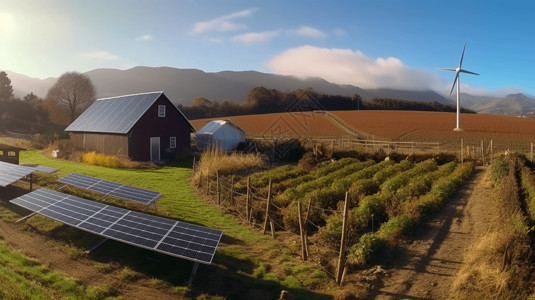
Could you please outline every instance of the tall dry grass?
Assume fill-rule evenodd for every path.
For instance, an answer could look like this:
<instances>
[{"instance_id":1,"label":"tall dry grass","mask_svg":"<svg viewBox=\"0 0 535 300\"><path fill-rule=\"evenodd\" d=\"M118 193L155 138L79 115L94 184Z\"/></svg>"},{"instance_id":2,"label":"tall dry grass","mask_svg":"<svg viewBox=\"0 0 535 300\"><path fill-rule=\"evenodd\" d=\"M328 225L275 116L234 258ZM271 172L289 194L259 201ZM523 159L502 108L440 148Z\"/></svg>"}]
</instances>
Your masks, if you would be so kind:
<instances>
[{"instance_id":1,"label":"tall dry grass","mask_svg":"<svg viewBox=\"0 0 535 300\"><path fill-rule=\"evenodd\" d=\"M193 182L198 185L200 178L215 177L218 172L221 175L226 175L233 174L247 170L264 166L265 163L261 156L256 154L247 154L237 153L227 154L216 149L213 149L202 153L193 178Z\"/></svg>"},{"instance_id":2,"label":"tall dry grass","mask_svg":"<svg viewBox=\"0 0 535 300\"><path fill-rule=\"evenodd\" d=\"M532 250L530 244L529 228L526 222L526 218L521 209L521 194L518 183L517 172L522 166L516 157L495 159L492 169L492 178L495 184L495 191L496 201L489 202L489 205L496 205L499 213L498 221L491 226L486 233L474 242L464 256L463 265L453 280L451 298L456 299L526 299L533 290L530 283L534 269L530 264L532 257Z\"/></svg>"}]
</instances>

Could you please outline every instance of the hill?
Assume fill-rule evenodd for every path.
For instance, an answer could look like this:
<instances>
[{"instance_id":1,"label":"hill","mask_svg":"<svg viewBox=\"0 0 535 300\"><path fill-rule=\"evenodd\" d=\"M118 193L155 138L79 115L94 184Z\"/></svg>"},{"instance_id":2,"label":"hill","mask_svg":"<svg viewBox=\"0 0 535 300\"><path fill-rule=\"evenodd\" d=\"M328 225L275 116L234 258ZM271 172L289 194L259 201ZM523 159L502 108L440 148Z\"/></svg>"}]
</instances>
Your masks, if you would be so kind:
<instances>
[{"instance_id":1,"label":"hill","mask_svg":"<svg viewBox=\"0 0 535 300\"><path fill-rule=\"evenodd\" d=\"M182 69L167 67L147 67L139 66L127 70L109 69L96 69L85 73L95 85L97 90L97 98L107 97L151 91L163 90L175 104L190 105L194 99L200 97L219 102L226 100L241 102L245 100L249 91L258 86L285 91L311 88L320 93L332 95L351 96L358 94L364 99L370 100L376 98L389 98L413 101L436 102L443 104L455 104L455 95L450 98L430 90L401 90L385 88L373 89L364 89L350 85L338 85L317 77L304 79L291 76L287 76L251 71L237 71L207 72L195 69ZM535 100L522 94L516 94L502 97L475 96L467 94L462 94L462 106L480 113L502 114L509 115L523 115L530 112L535 111ZM8 76L12 81L16 96L21 97L31 92L41 97L45 97L48 90L55 82L57 78L38 79L7 71Z\"/></svg>"},{"instance_id":2,"label":"hill","mask_svg":"<svg viewBox=\"0 0 535 300\"><path fill-rule=\"evenodd\" d=\"M97 89L97 98L159 90L164 90L174 103L187 105L192 103L193 99L201 97L215 101L221 101L229 99L239 102L245 100L249 91L255 87L262 86L283 91L290 90L312 88L321 93L346 96L357 94L361 95L364 99L381 98L401 98L395 95L403 95L402 99L409 100L432 102L437 102L445 104L453 104L450 100L432 91L404 91L389 89L363 89L349 85L340 85L332 83L320 78L309 78L303 79L291 76L278 75L253 71L226 71L210 73L195 69L182 69L166 67L145 67L139 66L127 70L107 69L98 69L83 73L92 80ZM42 80L11 72L7 72L10 77L19 97L31 92L41 97L45 96L47 91L57 79L49 78Z\"/></svg>"}]
</instances>

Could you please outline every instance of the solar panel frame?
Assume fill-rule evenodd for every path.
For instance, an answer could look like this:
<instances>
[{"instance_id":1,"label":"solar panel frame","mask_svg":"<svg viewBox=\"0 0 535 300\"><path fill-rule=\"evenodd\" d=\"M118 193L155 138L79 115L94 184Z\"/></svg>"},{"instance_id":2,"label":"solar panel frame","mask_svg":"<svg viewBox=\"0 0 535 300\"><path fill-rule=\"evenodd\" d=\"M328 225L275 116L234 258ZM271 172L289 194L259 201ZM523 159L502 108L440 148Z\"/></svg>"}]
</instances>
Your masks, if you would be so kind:
<instances>
[{"instance_id":1,"label":"solar panel frame","mask_svg":"<svg viewBox=\"0 0 535 300\"><path fill-rule=\"evenodd\" d=\"M118 183L86 175L75 173L73 173L59 179L58 182L67 184L88 190L93 191L127 200L142 203L146 205L149 205L154 203L164 195L158 192L123 184Z\"/></svg>"},{"instance_id":2,"label":"solar panel frame","mask_svg":"<svg viewBox=\"0 0 535 300\"><path fill-rule=\"evenodd\" d=\"M11 200L10 202L73 227L107 238L138 247L204 264L211 264L223 232L220 230L174 220L117 207L43 188L41 188L32 192Z\"/></svg>"},{"instance_id":3,"label":"solar panel frame","mask_svg":"<svg viewBox=\"0 0 535 300\"><path fill-rule=\"evenodd\" d=\"M0 162L0 186L5 187L31 174L37 170L31 167L18 165L4 162Z\"/></svg>"}]
</instances>

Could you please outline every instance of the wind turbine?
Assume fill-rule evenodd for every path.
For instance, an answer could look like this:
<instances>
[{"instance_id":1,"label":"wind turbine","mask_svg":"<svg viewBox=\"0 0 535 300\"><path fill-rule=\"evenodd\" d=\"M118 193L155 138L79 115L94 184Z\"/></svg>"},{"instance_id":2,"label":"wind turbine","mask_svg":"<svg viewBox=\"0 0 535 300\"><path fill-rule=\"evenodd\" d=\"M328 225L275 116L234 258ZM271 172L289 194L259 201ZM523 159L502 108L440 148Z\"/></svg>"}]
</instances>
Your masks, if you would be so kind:
<instances>
[{"instance_id":1,"label":"wind turbine","mask_svg":"<svg viewBox=\"0 0 535 300\"><path fill-rule=\"evenodd\" d=\"M459 67L455 69L451 68L440 68L443 70L451 71L456 72L456 75L450 93L450 97L455 87L456 84L457 86L457 104L456 127L453 131L463 131L460 127L460 77L460 73L466 73L475 75L479 75L479 74L466 70L462 69L462 64L465 51L466 47L466 43L465 43L460 61L459 66Z\"/></svg>"}]
</instances>

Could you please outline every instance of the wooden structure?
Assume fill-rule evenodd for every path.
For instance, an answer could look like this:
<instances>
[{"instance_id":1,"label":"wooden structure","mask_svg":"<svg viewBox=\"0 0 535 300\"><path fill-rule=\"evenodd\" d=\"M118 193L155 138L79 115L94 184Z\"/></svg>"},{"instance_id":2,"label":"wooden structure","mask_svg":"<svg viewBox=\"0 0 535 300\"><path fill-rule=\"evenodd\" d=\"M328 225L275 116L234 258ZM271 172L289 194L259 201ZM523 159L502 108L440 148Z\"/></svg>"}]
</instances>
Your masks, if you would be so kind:
<instances>
[{"instance_id":1,"label":"wooden structure","mask_svg":"<svg viewBox=\"0 0 535 300\"><path fill-rule=\"evenodd\" d=\"M19 165L19 155L20 151L24 150L24 149L17 147L4 144L0 144L0 161Z\"/></svg>"},{"instance_id":2,"label":"wooden structure","mask_svg":"<svg viewBox=\"0 0 535 300\"><path fill-rule=\"evenodd\" d=\"M180 110L161 92L146 93L101 99L96 101L70 125L64 130L70 133L70 140L75 147L108 155L125 156L137 161L159 161L172 160L179 154L190 151L190 133L196 131Z\"/></svg>"}]
</instances>

